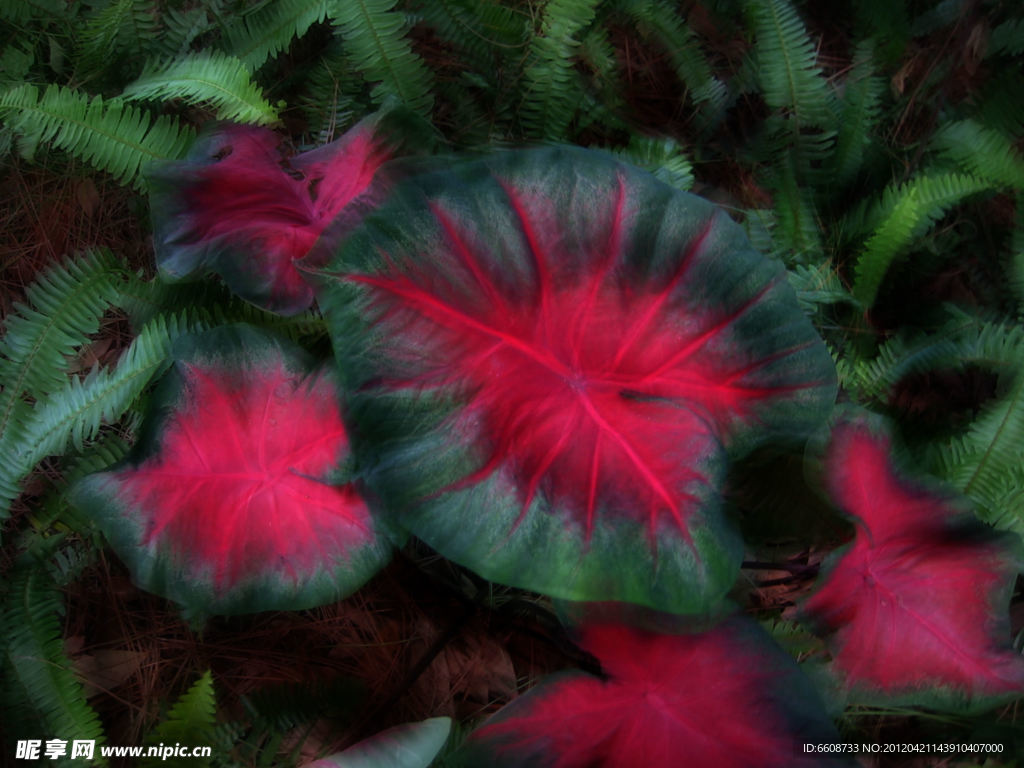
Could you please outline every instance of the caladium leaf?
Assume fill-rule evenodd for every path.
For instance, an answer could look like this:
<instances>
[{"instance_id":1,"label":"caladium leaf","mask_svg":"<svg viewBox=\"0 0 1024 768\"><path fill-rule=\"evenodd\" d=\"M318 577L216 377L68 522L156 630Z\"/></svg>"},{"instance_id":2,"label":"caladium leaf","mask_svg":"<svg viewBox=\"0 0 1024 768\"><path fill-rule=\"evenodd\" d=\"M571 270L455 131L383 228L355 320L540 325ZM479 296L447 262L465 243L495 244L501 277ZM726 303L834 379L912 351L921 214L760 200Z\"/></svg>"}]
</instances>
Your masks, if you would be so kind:
<instances>
[{"instance_id":1,"label":"caladium leaf","mask_svg":"<svg viewBox=\"0 0 1024 768\"><path fill-rule=\"evenodd\" d=\"M151 204L157 265L163 279L181 279L209 270L219 274L236 294L260 307L283 314L296 314L311 306L313 292L293 263L308 254L326 227L352 201L366 192L381 165L392 156L392 148L378 129L379 119L371 116L332 143L285 160L279 150L280 136L266 128L224 124L197 140L185 161L164 166L151 180Z\"/></svg>"},{"instance_id":2,"label":"caladium leaf","mask_svg":"<svg viewBox=\"0 0 1024 768\"><path fill-rule=\"evenodd\" d=\"M1010 645L1008 606L1015 575L1021 567L1018 540L1011 534L998 533L979 522L955 495L904 476L893 465L890 436L879 426L868 421L846 418L836 426L825 462L833 500L854 518L858 529L853 543L833 557L820 586L803 607L806 616L824 630L833 632L830 646L836 668L852 697L929 706L964 707L1003 695L1024 693L1024 660Z\"/></svg>"},{"instance_id":3,"label":"caladium leaf","mask_svg":"<svg viewBox=\"0 0 1024 768\"><path fill-rule=\"evenodd\" d=\"M792 659L773 643L761 629L747 619L733 618L706 632L689 634L652 634L620 625L595 625L583 628L581 644L600 661L606 680L581 672L562 673L541 683L503 709L470 736L464 747L467 766L554 768L589 768L626 766L712 768L836 765L835 758L804 752L804 743L829 744L838 738L815 692Z\"/></svg>"},{"instance_id":4,"label":"caladium leaf","mask_svg":"<svg viewBox=\"0 0 1024 768\"><path fill-rule=\"evenodd\" d=\"M312 763L308 768L428 768L447 741L451 728L451 719L447 717L439 717L393 727L360 742L338 754L327 757Z\"/></svg>"},{"instance_id":5,"label":"caladium leaf","mask_svg":"<svg viewBox=\"0 0 1024 768\"><path fill-rule=\"evenodd\" d=\"M801 431L821 420L835 394L834 371L826 349L796 305L782 268L753 251L738 227L715 207L600 153L568 147L500 153L411 177L360 224L321 273L319 294L350 389L360 398L353 412L365 451L379 459L375 485L409 529L445 555L488 578L569 599L630 601L674 612L706 611L715 606L736 577L739 544L719 514L719 492L727 451L779 430Z\"/></svg>"},{"instance_id":6,"label":"caladium leaf","mask_svg":"<svg viewBox=\"0 0 1024 768\"><path fill-rule=\"evenodd\" d=\"M350 594L386 562L391 552L357 486L348 479L349 441L341 413L336 379L331 369L315 368L304 351L252 327L238 325L184 337L174 348L174 365L160 385L146 434L128 461L116 469L88 476L75 487L73 499L96 519L118 554L125 560L139 586L178 601L195 613L235 613L275 609L298 609L328 602Z\"/></svg>"}]
</instances>

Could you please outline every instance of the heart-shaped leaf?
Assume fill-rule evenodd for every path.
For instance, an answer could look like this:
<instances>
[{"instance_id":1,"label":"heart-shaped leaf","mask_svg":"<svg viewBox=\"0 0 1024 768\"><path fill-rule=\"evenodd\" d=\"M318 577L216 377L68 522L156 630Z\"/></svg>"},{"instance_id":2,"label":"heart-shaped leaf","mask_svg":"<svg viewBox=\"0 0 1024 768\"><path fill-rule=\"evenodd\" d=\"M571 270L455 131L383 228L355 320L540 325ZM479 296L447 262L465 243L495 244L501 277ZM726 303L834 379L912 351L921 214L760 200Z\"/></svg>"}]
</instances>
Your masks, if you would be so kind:
<instances>
[{"instance_id":1,"label":"heart-shaped leaf","mask_svg":"<svg viewBox=\"0 0 1024 768\"><path fill-rule=\"evenodd\" d=\"M629 601L676 612L705 611L716 605L736 576L740 546L717 510L726 451L782 431L801 432L821 419L835 394L834 372L826 349L798 308L780 265L754 253L738 227L715 207L600 153L568 148L500 153L411 178L349 235L336 258L321 271L320 303L328 319L344 373L360 402L353 412L365 451L380 460L375 485L410 530L444 554L490 579L572 599Z\"/></svg>"},{"instance_id":2,"label":"heart-shaped leaf","mask_svg":"<svg viewBox=\"0 0 1024 768\"><path fill-rule=\"evenodd\" d=\"M248 326L230 326L183 338L175 347L175 364L160 385L145 436L130 459L118 468L86 477L74 490L74 499L95 518L141 587L178 601L194 612L229 613L310 607L349 595L387 561L390 551L357 487L345 477L350 445L339 405L339 391L332 371L314 367L308 355L284 341Z\"/></svg>"},{"instance_id":3,"label":"heart-shaped leaf","mask_svg":"<svg viewBox=\"0 0 1024 768\"><path fill-rule=\"evenodd\" d=\"M817 696L792 659L779 648L752 622L734 617L707 632L690 634L651 634L620 625L593 625L582 630L582 645L600 661L606 680L580 672L561 673L541 683L500 711L469 737L464 748L466 766L553 768L587 768L624 766L710 768L837 765L802 749L805 742L820 745L834 742L837 736Z\"/></svg>"},{"instance_id":4,"label":"heart-shaped leaf","mask_svg":"<svg viewBox=\"0 0 1024 768\"><path fill-rule=\"evenodd\" d=\"M414 723L409 723L391 728L362 741L338 754L327 757L312 763L308 768L428 768L447 741L451 728L451 719L447 717L437 717Z\"/></svg>"},{"instance_id":5,"label":"heart-shaped leaf","mask_svg":"<svg viewBox=\"0 0 1024 768\"><path fill-rule=\"evenodd\" d=\"M1010 645L1008 607L1015 574L1020 569L1019 542L1012 534L999 534L981 523L949 492L904 477L893 465L888 433L867 421L846 419L835 428L826 461L831 496L858 523L854 543L835 555L816 593L804 605L805 614L823 629L834 633L830 642L834 665L855 697L929 706L967 706L993 696L1024 693L1024 660Z\"/></svg>"},{"instance_id":6,"label":"heart-shaped leaf","mask_svg":"<svg viewBox=\"0 0 1024 768\"><path fill-rule=\"evenodd\" d=\"M225 124L199 138L185 161L164 166L151 180L151 203L157 264L164 279L182 279L207 270L220 274L233 292L258 306L283 314L296 314L311 305L314 293L292 262L307 255L326 227L349 203L367 190L377 171L393 152L377 129L378 117L364 120L334 142L286 161L279 150L280 136L265 128Z\"/></svg>"}]
</instances>

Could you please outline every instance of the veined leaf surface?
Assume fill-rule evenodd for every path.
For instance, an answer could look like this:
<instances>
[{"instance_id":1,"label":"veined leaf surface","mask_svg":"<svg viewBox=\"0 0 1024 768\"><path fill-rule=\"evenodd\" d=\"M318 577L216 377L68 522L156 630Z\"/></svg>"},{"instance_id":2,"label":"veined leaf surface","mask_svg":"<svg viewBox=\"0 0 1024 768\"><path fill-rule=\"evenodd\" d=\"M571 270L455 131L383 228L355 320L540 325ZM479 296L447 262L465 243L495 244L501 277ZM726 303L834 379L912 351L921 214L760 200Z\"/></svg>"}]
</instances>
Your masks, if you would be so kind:
<instances>
[{"instance_id":1,"label":"veined leaf surface","mask_svg":"<svg viewBox=\"0 0 1024 768\"><path fill-rule=\"evenodd\" d=\"M615 768L623 766L710 768L788 767L801 768L822 765L846 765L833 756L810 755L802 751L803 743L828 744L837 736L815 692L792 660L757 627L747 620L731 619L708 632L696 634L653 634L618 625L597 625L584 628L581 644L600 661L606 680L579 671L552 676L510 704L471 735L465 744L466 765L500 768Z\"/></svg>"},{"instance_id":2,"label":"veined leaf surface","mask_svg":"<svg viewBox=\"0 0 1024 768\"><path fill-rule=\"evenodd\" d=\"M278 148L281 138L267 128L226 124L198 140L185 161L166 166L153 176L151 195L155 249L161 276L177 280L207 269L219 274L236 294L260 307L283 314L296 314L310 307L314 293L292 262L308 254L325 228L347 204L366 191L378 169L392 153L376 129L375 118L366 119L336 141L285 161Z\"/></svg>"},{"instance_id":3,"label":"veined leaf surface","mask_svg":"<svg viewBox=\"0 0 1024 768\"><path fill-rule=\"evenodd\" d=\"M565 147L501 153L411 177L352 233L320 274L320 299L350 391L359 393L353 412L362 447L379 467L373 484L407 528L444 554L491 579L571 599L628 601L676 612L705 611L716 605L736 576L740 547L720 516L718 492L727 452L783 429L799 433L819 420L835 395L834 371L824 346L798 308L780 266L753 252L740 230L718 208L599 153Z\"/></svg>"},{"instance_id":4,"label":"veined leaf surface","mask_svg":"<svg viewBox=\"0 0 1024 768\"><path fill-rule=\"evenodd\" d=\"M1000 534L980 523L953 494L905 478L893 467L889 436L866 421L844 421L836 427L826 460L830 489L835 501L858 522L854 543L836 556L820 587L803 606L807 617L832 634L831 645L835 665L849 690L861 697L929 706L967 706L993 696L1024 693L1024 660L1010 645L1008 607L1015 574L1020 568L1019 543L1012 534Z\"/></svg>"},{"instance_id":5,"label":"veined leaf surface","mask_svg":"<svg viewBox=\"0 0 1024 768\"><path fill-rule=\"evenodd\" d=\"M249 326L230 326L182 339L176 347L174 365L157 394L159 403L148 423L149 432L129 461L117 469L89 476L75 488L75 499L97 520L141 587L178 601L194 611L229 613L309 607L343 597L356 589L389 559L389 549L357 487L344 476L350 446L338 401L339 393L332 370L314 368L304 352Z\"/></svg>"}]
</instances>

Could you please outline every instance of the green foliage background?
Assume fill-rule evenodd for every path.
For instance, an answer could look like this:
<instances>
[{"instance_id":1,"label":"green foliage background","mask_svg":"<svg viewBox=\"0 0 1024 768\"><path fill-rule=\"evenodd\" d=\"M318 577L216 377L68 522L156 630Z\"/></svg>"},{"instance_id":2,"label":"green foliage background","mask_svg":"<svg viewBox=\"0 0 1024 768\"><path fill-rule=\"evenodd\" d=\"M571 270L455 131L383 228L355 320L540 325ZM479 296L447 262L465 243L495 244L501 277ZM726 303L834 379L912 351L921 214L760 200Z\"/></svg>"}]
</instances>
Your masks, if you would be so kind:
<instances>
[{"instance_id":1,"label":"green foliage background","mask_svg":"<svg viewBox=\"0 0 1024 768\"><path fill-rule=\"evenodd\" d=\"M1024 159L1019 148L1024 131L1024 6L1004 0L849 0L839 3L759 0L231 0L0 0L0 163L45 164L75 177L112 178L144 199L147 168L184 155L200 126L215 118L274 127L298 149L324 144L380 105L400 103L426 120L449 150L553 140L609 149L673 185L713 198L743 223L756 246L784 262L804 308L832 349L842 384L841 398L894 418L909 462L968 495L982 520L1024 536ZM100 243L42 271L5 318L0 357L0 513L3 519L2 702L8 734L104 739L104 726L88 703L62 641L63 591L104 555L101 536L62 501L68 482L121 458L133 438L150 383L163 371L171 342L184 331L240 320L281 329L313 349L323 345L325 330L316 312L287 320L253 309L212 284L197 288L165 287ZM197 666L197 682L160 716L143 718L151 735L220 745L214 765L289 763L299 752L284 736L314 719L305 700L248 701L244 718L214 717L214 686ZM126 319L131 337L116 362L83 372L71 364L111 315ZM749 519L787 494L778 487L738 496L741 514ZM980 722L957 721L961 729L1002 727L1004 712ZM26 481L46 467L46 482L21 500ZM847 727L857 730L859 712L846 712ZM776 635L791 640L793 628L779 624Z\"/></svg>"}]
</instances>

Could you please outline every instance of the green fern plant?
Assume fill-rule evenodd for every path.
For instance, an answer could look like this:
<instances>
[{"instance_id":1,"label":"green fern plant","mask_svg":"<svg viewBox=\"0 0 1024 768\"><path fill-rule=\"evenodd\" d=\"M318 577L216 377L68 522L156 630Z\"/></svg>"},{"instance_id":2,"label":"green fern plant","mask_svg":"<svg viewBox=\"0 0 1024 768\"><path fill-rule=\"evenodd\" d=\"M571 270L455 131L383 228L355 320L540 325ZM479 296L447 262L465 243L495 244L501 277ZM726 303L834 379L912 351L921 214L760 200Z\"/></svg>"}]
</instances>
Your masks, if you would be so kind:
<instances>
[{"instance_id":1,"label":"green fern plant","mask_svg":"<svg viewBox=\"0 0 1024 768\"><path fill-rule=\"evenodd\" d=\"M25 84L0 94L0 116L18 134L23 155L31 156L40 143L51 143L56 147L67 151L98 169L109 173L117 180L140 189L145 187L144 172L152 163L181 158L195 137L194 130L167 116L154 116L119 99L106 100L58 85L50 85L41 95L37 86Z\"/></svg>"},{"instance_id":2,"label":"green fern plant","mask_svg":"<svg viewBox=\"0 0 1024 768\"><path fill-rule=\"evenodd\" d=\"M769 0L765 2L747 2L746 7L754 35L758 77L764 98L769 107L782 111L792 119L796 133L813 127L828 132L835 131L835 111L834 98L828 86L824 73L817 63L816 49L795 9L785 0Z\"/></svg>"},{"instance_id":3,"label":"green fern plant","mask_svg":"<svg viewBox=\"0 0 1024 768\"><path fill-rule=\"evenodd\" d=\"M628 146L616 152L622 158L650 172L657 178L682 191L688 191L694 184L693 167L683 151L676 141L670 138L661 138L634 136Z\"/></svg>"},{"instance_id":4,"label":"green fern plant","mask_svg":"<svg viewBox=\"0 0 1024 768\"><path fill-rule=\"evenodd\" d=\"M472 73L497 85L503 66L514 70L514 59L522 55L529 32L526 25L527 15L521 10L504 5L496 0L422 0L413 6L418 16L441 39L461 52Z\"/></svg>"},{"instance_id":5,"label":"green fern plant","mask_svg":"<svg viewBox=\"0 0 1024 768\"><path fill-rule=\"evenodd\" d=\"M92 13L78 22L82 25L74 40L74 61L78 77L83 80L98 79L102 82L114 77L121 77L119 70L133 71L137 65L134 61L146 53L147 49L158 37L158 4L153 0L108 0L94 4Z\"/></svg>"},{"instance_id":6,"label":"green fern plant","mask_svg":"<svg viewBox=\"0 0 1024 768\"><path fill-rule=\"evenodd\" d=\"M415 112L428 117L433 103L432 76L418 55L414 53L406 36L406 21L404 16L395 10L396 0L335 0L329 12L354 66L373 85L372 96L374 103L381 104L388 98L397 98L399 102Z\"/></svg>"},{"instance_id":7,"label":"green fern plant","mask_svg":"<svg viewBox=\"0 0 1024 768\"><path fill-rule=\"evenodd\" d=\"M69 740L92 740L96 742L94 765L106 765L99 753L99 746L105 742L104 730L97 714L86 702L82 686L63 647L63 634L59 617L63 611L61 596L44 564L46 553L55 551L60 539L54 538L37 548L38 552L25 554L11 576L0 616L0 640L3 644L3 660L5 684L2 689L5 726L10 734L19 738L49 739L57 736ZM73 765L71 760L62 760L64 764Z\"/></svg>"},{"instance_id":8,"label":"green fern plant","mask_svg":"<svg viewBox=\"0 0 1024 768\"><path fill-rule=\"evenodd\" d=\"M859 44L854 55L853 66L843 84L843 93L838 106L839 117L835 149L828 163L828 175L839 190L849 183L860 170L864 162L865 153L872 143L872 130L881 118L881 105L886 86L884 79L876 74L873 50L875 46L873 39Z\"/></svg>"},{"instance_id":9,"label":"green fern plant","mask_svg":"<svg viewBox=\"0 0 1024 768\"><path fill-rule=\"evenodd\" d=\"M968 119L950 122L940 127L933 138L932 144L939 154L963 171L1002 186L1020 190L1024 188L1024 160L1014 148L1012 141L1006 136L973 120Z\"/></svg>"},{"instance_id":10,"label":"green fern plant","mask_svg":"<svg viewBox=\"0 0 1024 768\"><path fill-rule=\"evenodd\" d=\"M217 119L262 125L279 122L277 110L265 99L261 90L252 80L249 70L236 58L216 53L200 53L160 62L149 62L138 79L125 88L120 97L130 100L142 100L181 99L191 104L208 104L215 109Z\"/></svg>"},{"instance_id":11,"label":"green fern plant","mask_svg":"<svg viewBox=\"0 0 1024 768\"><path fill-rule=\"evenodd\" d=\"M532 138L557 140L568 138L569 128L580 102L581 90L577 74L573 68L573 63L582 33L595 17L599 0L551 0L544 8L539 30L530 42L523 80L524 99L522 107L522 119L525 133Z\"/></svg>"},{"instance_id":12,"label":"green fern plant","mask_svg":"<svg viewBox=\"0 0 1024 768\"><path fill-rule=\"evenodd\" d=\"M15 311L5 319L6 331L0 346L0 452L4 466L0 483L0 516L5 516L9 504L19 493L18 483L31 467L26 468L25 443L34 412L31 404L67 385L68 358L98 330L101 316L110 308L117 295L120 268L109 251L97 251L53 268L39 277L26 291L29 304L16 306Z\"/></svg>"},{"instance_id":13,"label":"green fern plant","mask_svg":"<svg viewBox=\"0 0 1024 768\"><path fill-rule=\"evenodd\" d=\"M685 86L704 128L709 128L722 120L729 96L728 89L723 81L715 75L695 33L683 20L674 6L661 0L621 0L614 5L635 25L642 36L651 40L668 54L673 68L680 80Z\"/></svg>"},{"instance_id":14,"label":"green fern plant","mask_svg":"<svg viewBox=\"0 0 1024 768\"><path fill-rule=\"evenodd\" d=\"M221 21L222 43L223 50L241 61L248 67L256 69L290 46L293 40L304 35L310 26L325 19L332 4L331 0L276 0L275 2L258 4L248 12Z\"/></svg>"},{"instance_id":15,"label":"green fern plant","mask_svg":"<svg viewBox=\"0 0 1024 768\"><path fill-rule=\"evenodd\" d=\"M206 745L211 743L216 723L216 703L211 670L206 670L198 680L174 703L161 723L157 725L145 740L149 746L171 746L175 744L196 745ZM208 766L212 763L209 758L202 757L168 761L164 756L147 757L140 765L144 766L171 765L187 763L191 765Z\"/></svg>"},{"instance_id":16,"label":"green fern plant","mask_svg":"<svg viewBox=\"0 0 1024 768\"><path fill-rule=\"evenodd\" d=\"M80 451L99 434L100 428L119 419L167 363L173 340L185 332L203 327L202 321L183 316L158 317L144 327L112 369L95 368L83 378L68 378L64 386L39 399L21 421L12 425L0 447L0 502L4 511L20 491L19 484L38 463L48 456L64 454L71 446Z\"/></svg>"},{"instance_id":17,"label":"green fern plant","mask_svg":"<svg viewBox=\"0 0 1024 768\"><path fill-rule=\"evenodd\" d=\"M891 187L886 191L879 208L883 213L880 221L866 241L856 262L852 293L863 306L870 307L874 302L885 274L895 259L899 257L915 238L925 233L946 210L968 196L990 189L992 183L975 176L953 173L934 173L920 176L902 185Z\"/></svg>"},{"instance_id":18,"label":"green fern plant","mask_svg":"<svg viewBox=\"0 0 1024 768\"><path fill-rule=\"evenodd\" d=\"M933 471L944 477L973 501L980 517L995 526L1024 534L1024 461L1021 457L1020 446L1024 444L1024 376L1018 365L1016 375L1012 377L1008 391L994 402L984 407L965 434L954 438L934 449L931 461Z\"/></svg>"}]
</instances>

